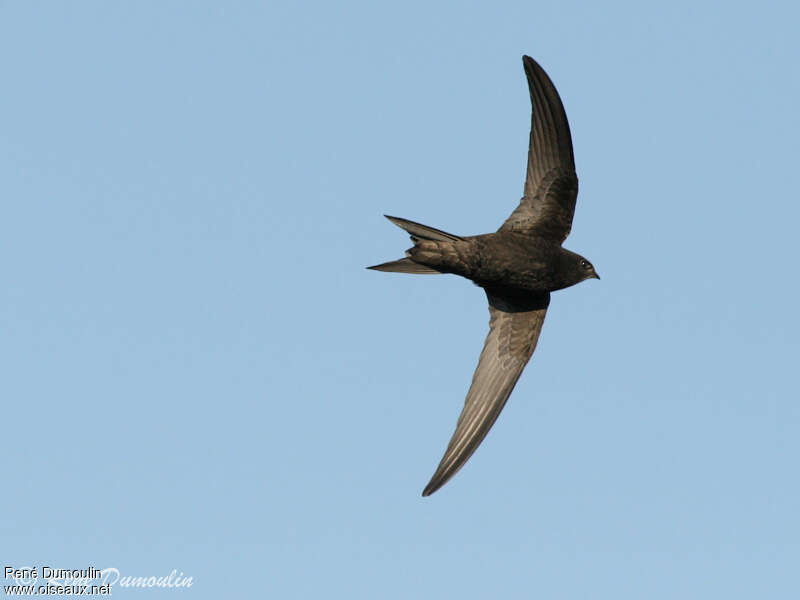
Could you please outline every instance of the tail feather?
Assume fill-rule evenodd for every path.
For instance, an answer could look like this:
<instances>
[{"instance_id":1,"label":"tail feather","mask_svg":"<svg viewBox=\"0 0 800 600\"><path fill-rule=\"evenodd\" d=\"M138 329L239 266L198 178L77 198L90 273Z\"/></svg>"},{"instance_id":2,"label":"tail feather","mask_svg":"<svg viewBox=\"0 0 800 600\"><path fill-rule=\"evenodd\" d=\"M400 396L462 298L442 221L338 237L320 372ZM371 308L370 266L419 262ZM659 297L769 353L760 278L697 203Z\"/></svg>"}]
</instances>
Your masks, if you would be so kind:
<instances>
[{"instance_id":1,"label":"tail feather","mask_svg":"<svg viewBox=\"0 0 800 600\"><path fill-rule=\"evenodd\" d=\"M393 272L419 274L437 274L451 271L443 271L431 266L422 263L417 255L418 251L423 246L427 247L427 254L431 254L431 248L440 246L435 242L456 242L465 239L458 236L408 220L396 217L385 215L390 221L410 234L415 247L406 252L407 257L401 259L367 267L369 269L387 272ZM438 264L435 260L432 264Z\"/></svg>"},{"instance_id":2,"label":"tail feather","mask_svg":"<svg viewBox=\"0 0 800 600\"><path fill-rule=\"evenodd\" d=\"M417 274L440 274L441 272L435 269L415 262L408 258L404 258L394 261L388 262L373 266L367 267L369 269L387 272L393 272Z\"/></svg>"},{"instance_id":3,"label":"tail feather","mask_svg":"<svg viewBox=\"0 0 800 600\"><path fill-rule=\"evenodd\" d=\"M413 240L418 239L436 241L458 241L464 239L460 237L425 225L404 219L387 215L383 215L394 224L408 232L411 236Z\"/></svg>"}]
</instances>

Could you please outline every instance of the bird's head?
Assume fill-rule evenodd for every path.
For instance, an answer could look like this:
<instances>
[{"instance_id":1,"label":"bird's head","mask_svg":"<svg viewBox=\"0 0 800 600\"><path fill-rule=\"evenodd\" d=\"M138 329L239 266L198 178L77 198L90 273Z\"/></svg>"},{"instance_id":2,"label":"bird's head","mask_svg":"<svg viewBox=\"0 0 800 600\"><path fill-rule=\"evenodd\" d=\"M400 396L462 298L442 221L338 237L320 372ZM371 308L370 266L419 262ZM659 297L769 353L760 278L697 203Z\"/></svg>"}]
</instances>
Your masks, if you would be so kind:
<instances>
[{"instance_id":1,"label":"bird's head","mask_svg":"<svg viewBox=\"0 0 800 600\"><path fill-rule=\"evenodd\" d=\"M563 289L577 284L585 280L593 278L600 279L591 262L581 256L562 247L559 250L559 256L557 260L558 266L555 274L553 290Z\"/></svg>"},{"instance_id":2,"label":"bird's head","mask_svg":"<svg viewBox=\"0 0 800 600\"><path fill-rule=\"evenodd\" d=\"M594 267L589 260L575 253L561 247L559 275L561 280L559 288L572 286L585 280L593 278L600 279Z\"/></svg>"},{"instance_id":3,"label":"bird's head","mask_svg":"<svg viewBox=\"0 0 800 600\"><path fill-rule=\"evenodd\" d=\"M599 280L600 278L591 262L584 258L578 255L577 258L577 266L578 272L582 275L579 281L582 281L590 278L594 278Z\"/></svg>"}]
</instances>

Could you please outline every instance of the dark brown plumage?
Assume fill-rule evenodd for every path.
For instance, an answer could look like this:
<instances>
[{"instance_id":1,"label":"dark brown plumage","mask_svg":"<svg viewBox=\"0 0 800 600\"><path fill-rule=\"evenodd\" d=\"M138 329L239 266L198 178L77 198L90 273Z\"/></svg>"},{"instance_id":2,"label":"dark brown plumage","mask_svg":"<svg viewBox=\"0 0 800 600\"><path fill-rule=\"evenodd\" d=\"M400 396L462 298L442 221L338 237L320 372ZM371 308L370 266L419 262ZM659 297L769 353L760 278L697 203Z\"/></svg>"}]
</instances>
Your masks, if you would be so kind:
<instances>
[{"instance_id":1,"label":"dark brown plumage","mask_svg":"<svg viewBox=\"0 0 800 600\"><path fill-rule=\"evenodd\" d=\"M468 459L485 437L500 413L536 346L550 299L550 292L569 287L589 278L599 278L589 260L560 246L570 232L578 190L570 131L565 111L555 87L543 69L531 57L523 56L523 62L532 102L532 119L524 196L517 207L496 233L462 237L396 217L386 217L409 233L415 245L406 252L406 258L370 267L375 270L421 274L453 273L464 277L484 288L489 302L490 330L454 433L435 473L422 493L429 496L447 482Z\"/></svg>"}]
</instances>

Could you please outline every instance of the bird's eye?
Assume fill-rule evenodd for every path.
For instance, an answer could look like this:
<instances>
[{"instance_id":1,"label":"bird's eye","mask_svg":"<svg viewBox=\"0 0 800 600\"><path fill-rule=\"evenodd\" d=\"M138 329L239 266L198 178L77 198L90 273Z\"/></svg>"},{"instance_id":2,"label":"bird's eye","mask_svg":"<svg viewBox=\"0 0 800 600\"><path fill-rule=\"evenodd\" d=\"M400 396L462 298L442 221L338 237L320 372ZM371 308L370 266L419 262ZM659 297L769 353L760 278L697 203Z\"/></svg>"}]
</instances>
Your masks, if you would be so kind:
<instances>
[{"instance_id":1,"label":"bird's eye","mask_svg":"<svg viewBox=\"0 0 800 600\"><path fill-rule=\"evenodd\" d=\"M581 260L581 267L585 269L590 267L589 263L585 260Z\"/></svg>"}]
</instances>

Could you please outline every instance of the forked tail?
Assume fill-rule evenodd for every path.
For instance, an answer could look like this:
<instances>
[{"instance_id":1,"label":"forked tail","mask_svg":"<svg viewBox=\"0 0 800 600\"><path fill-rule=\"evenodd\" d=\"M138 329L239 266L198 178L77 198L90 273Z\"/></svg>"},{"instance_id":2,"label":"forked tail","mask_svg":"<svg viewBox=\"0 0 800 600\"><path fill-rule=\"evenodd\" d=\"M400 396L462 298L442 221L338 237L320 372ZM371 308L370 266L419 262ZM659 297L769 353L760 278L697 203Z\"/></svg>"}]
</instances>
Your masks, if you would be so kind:
<instances>
[{"instance_id":1,"label":"forked tail","mask_svg":"<svg viewBox=\"0 0 800 600\"><path fill-rule=\"evenodd\" d=\"M385 215L390 221L410 234L412 241L416 244L419 240L440 241L459 241L463 238L443 231L401 218ZM419 274L438 274L444 272L417 262L409 258L404 258L368 267L366 268L380 271Z\"/></svg>"}]
</instances>

